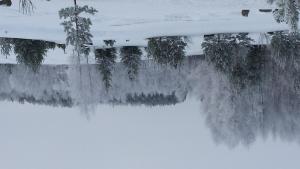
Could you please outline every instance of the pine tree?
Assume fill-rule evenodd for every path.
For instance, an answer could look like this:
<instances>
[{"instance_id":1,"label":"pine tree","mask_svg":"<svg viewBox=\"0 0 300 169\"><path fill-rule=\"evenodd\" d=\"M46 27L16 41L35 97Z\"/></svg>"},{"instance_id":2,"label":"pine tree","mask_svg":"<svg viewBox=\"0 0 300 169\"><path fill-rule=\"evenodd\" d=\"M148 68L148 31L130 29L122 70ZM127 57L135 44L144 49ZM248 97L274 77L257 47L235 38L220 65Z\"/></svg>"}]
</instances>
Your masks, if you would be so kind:
<instances>
[{"instance_id":1,"label":"pine tree","mask_svg":"<svg viewBox=\"0 0 300 169\"><path fill-rule=\"evenodd\" d=\"M148 45L147 49L148 55L149 57L155 59L153 60L160 64L169 65L175 68L177 68L182 62L185 56L185 48L188 44L184 41L184 37L181 37L176 36L172 37L164 37L150 38L148 41Z\"/></svg>"},{"instance_id":2,"label":"pine tree","mask_svg":"<svg viewBox=\"0 0 300 169\"><path fill-rule=\"evenodd\" d=\"M90 32L90 28L92 24L91 20L88 18L82 17L79 15L84 13L94 15L97 11L97 10L93 8L86 5L82 7L78 6L76 0L74 0L74 7L70 7L66 8L60 10L59 13L60 18L66 20L61 24L64 26L64 30L67 34L66 43L68 46L69 44L75 47L74 51L76 51L79 62L80 64L80 58L81 54L85 54L86 55L88 51L86 45L88 44L92 44L92 42L91 38L93 37L91 33Z\"/></svg>"},{"instance_id":3,"label":"pine tree","mask_svg":"<svg viewBox=\"0 0 300 169\"><path fill-rule=\"evenodd\" d=\"M99 49L95 50L95 58L98 65L98 70L99 68L101 75L102 73L102 79L105 87L107 91L108 91L111 86L112 75L112 71L115 63L116 57L116 48L106 48L104 49Z\"/></svg>"},{"instance_id":4,"label":"pine tree","mask_svg":"<svg viewBox=\"0 0 300 169\"><path fill-rule=\"evenodd\" d=\"M273 36L271 42L272 57L275 62L276 63L281 67L285 69L290 69L300 67L300 47L299 49L300 43L300 34L297 33L293 34L289 34L282 32L276 32Z\"/></svg>"},{"instance_id":5,"label":"pine tree","mask_svg":"<svg viewBox=\"0 0 300 169\"><path fill-rule=\"evenodd\" d=\"M232 85L235 91L240 91L246 87L249 83L249 77L250 77L247 63L248 64L251 64L249 58L249 52L251 49L251 43L252 39L248 37L248 33L241 33L236 35L232 34L219 34L210 36L206 36L203 43L202 42L202 47L204 50L205 57L207 62L211 64L215 67L217 71L224 73L228 78Z\"/></svg>"},{"instance_id":6,"label":"pine tree","mask_svg":"<svg viewBox=\"0 0 300 169\"><path fill-rule=\"evenodd\" d=\"M31 68L34 72L38 71L39 68L44 59L45 56L47 52L47 42L42 41L38 40L31 40L15 39L14 42L14 51L16 55L18 63L21 63Z\"/></svg>"},{"instance_id":7,"label":"pine tree","mask_svg":"<svg viewBox=\"0 0 300 169\"><path fill-rule=\"evenodd\" d=\"M10 53L12 49L13 45L12 47L12 41L10 39L6 38L0 38L0 53L7 57Z\"/></svg>"},{"instance_id":8,"label":"pine tree","mask_svg":"<svg viewBox=\"0 0 300 169\"><path fill-rule=\"evenodd\" d=\"M124 46L126 47L122 47L120 51L121 59L122 63L126 66L128 74L130 80L134 80L136 77L138 73L138 70L140 65L142 52L140 48L135 46Z\"/></svg>"},{"instance_id":9,"label":"pine tree","mask_svg":"<svg viewBox=\"0 0 300 169\"><path fill-rule=\"evenodd\" d=\"M276 0L278 8L278 9L274 11L274 16L276 21L280 23L281 22L285 22L288 24L290 28L290 32L293 33L298 32L299 13L299 11L300 5L298 0ZM276 1L274 0L268 0L269 3L273 3Z\"/></svg>"},{"instance_id":10,"label":"pine tree","mask_svg":"<svg viewBox=\"0 0 300 169\"><path fill-rule=\"evenodd\" d=\"M208 36L204 38L204 42L202 44L202 49L203 47L205 57L208 62L209 63L214 65L218 71L225 72L229 72L232 70L232 66L234 53L235 40L232 36L231 34L216 34L218 35Z\"/></svg>"}]
</instances>

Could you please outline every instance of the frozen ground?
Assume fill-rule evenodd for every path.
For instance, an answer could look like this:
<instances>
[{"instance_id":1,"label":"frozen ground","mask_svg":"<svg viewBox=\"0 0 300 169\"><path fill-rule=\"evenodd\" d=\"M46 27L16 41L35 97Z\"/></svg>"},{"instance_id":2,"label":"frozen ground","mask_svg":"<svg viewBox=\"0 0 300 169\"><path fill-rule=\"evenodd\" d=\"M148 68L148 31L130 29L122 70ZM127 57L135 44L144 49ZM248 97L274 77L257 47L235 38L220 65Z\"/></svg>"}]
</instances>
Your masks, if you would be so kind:
<instances>
[{"instance_id":1,"label":"frozen ground","mask_svg":"<svg viewBox=\"0 0 300 169\"><path fill-rule=\"evenodd\" d=\"M146 38L157 36L176 35L184 35L192 37L192 42L187 50L188 54L197 54L201 53L201 38L203 34L231 32L247 32L256 33L287 29L287 26L283 24L276 24L271 13L260 13L257 9L266 8L275 8L270 6L263 0L167 0L79 0L80 4L86 4L95 8L99 11L92 19L93 23L92 32L94 36L94 43L99 46L103 45L102 40L109 39L113 39L117 40L117 46L128 45L133 45L146 46ZM11 37L49 40L64 43L65 37L58 15L58 11L62 8L72 5L72 0L52 0L49 2L45 0L34 0L35 4L35 11L30 15L25 15L19 12L18 2L9 8L5 7L0 7L1 12L0 15L1 24L0 29L0 37ZM62 63L67 62L67 59L47 59L46 63L56 63L56 61ZM245 17L241 16L241 9L251 9L249 17ZM1 62L11 62L9 59L4 61L2 57ZM65 58L65 56L58 58Z\"/></svg>"},{"instance_id":2,"label":"frozen ground","mask_svg":"<svg viewBox=\"0 0 300 169\"><path fill-rule=\"evenodd\" d=\"M198 101L190 100L189 101L175 106L157 107L151 108L143 107L117 106L113 108L109 106L99 106L96 113L89 122L81 117L76 109L62 108L56 108L26 104L22 105L8 102L1 102L0 106L4 111L0 113L0 131L1 135L0 144L0 169L7 169L202 169L295 169L299 169L299 159L300 153L298 144L288 144L279 140L275 141L270 140L258 140L250 149L241 146L232 150L222 146L215 145L200 113Z\"/></svg>"}]
</instances>

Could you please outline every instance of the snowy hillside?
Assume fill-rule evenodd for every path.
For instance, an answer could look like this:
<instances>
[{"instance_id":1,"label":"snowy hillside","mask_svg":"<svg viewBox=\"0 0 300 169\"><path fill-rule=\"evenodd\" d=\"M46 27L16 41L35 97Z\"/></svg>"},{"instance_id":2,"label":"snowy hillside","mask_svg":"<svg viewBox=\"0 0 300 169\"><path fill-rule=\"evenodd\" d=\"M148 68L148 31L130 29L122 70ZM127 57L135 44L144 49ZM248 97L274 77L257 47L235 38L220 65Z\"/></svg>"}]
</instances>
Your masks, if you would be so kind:
<instances>
[{"instance_id":1,"label":"snowy hillside","mask_svg":"<svg viewBox=\"0 0 300 169\"><path fill-rule=\"evenodd\" d=\"M274 8L262 0L164 0L85 0L81 0L79 5L88 5L96 8L99 12L91 18L93 23L92 30L94 44L97 46L103 46L103 40L110 39L116 40L116 46L133 45L142 46L146 46L147 42L145 39L150 37L178 35L188 36L192 39L187 49L187 54L192 55L201 53L201 42L204 34L234 32L232 33L241 32L259 33L287 29L287 25L275 23L272 13L261 13L257 9ZM34 0L35 8L33 13L29 15L25 15L20 12L18 2L14 3L12 7L0 7L0 18L1 22L0 31L0 37L10 37L53 41L61 43L65 43L65 34L58 15L58 11L62 8L72 6L73 1L61 0L53 0L49 1L43 0ZM67 55L60 52L55 52L50 55L56 57L49 57L44 61L51 64L60 63L68 63ZM15 63L15 58L4 59L1 57L0 63ZM240 14L242 9L250 9L249 17L244 17Z\"/></svg>"},{"instance_id":2,"label":"snowy hillside","mask_svg":"<svg viewBox=\"0 0 300 169\"><path fill-rule=\"evenodd\" d=\"M271 7L262 0L168 0L100 0L82 0L79 4L92 6L99 11L92 19L94 24L92 28L95 42L104 39L115 39L120 40L119 43L127 39L131 40L131 43L140 43L140 41L148 37L167 35L198 35L219 32L263 32L285 28L285 26L275 23L273 17L270 13L260 13L258 9ZM0 7L1 11L0 16L1 23L0 32L0 36L5 37L32 38L64 42L65 36L62 26L59 25L61 21L58 16L58 11L62 8L72 5L72 1L60 0L53 0L49 1L41 0L35 0L35 11L30 15L24 15L19 12L18 2L9 8L5 7ZM241 9L252 9L248 18L241 16Z\"/></svg>"}]
</instances>

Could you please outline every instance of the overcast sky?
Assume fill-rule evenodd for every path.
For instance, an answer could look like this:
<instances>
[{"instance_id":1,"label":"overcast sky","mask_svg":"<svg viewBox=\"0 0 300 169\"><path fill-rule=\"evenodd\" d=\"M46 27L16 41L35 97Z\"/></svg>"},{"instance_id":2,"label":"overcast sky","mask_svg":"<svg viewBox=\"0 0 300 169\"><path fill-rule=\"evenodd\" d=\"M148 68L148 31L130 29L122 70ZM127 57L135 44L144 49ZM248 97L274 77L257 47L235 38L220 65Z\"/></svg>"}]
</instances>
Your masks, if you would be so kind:
<instances>
[{"instance_id":1,"label":"overcast sky","mask_svg":"<svg viewBox=\"0 0 300 169\"><path fill-rule=\"evenodd\" d=\"M89 121L75 108L56 108L4 102L0 102L0 169L198 169L202 168L207 169L255 169L300 169L300 145L269 140L265 142L259 140L249 148L241 147L230 149L223 145L216 146L211 137L209 129L204 125L204 118L200 112L199 106L196 101L190 101L173 106L149 108L141 107L113 106L99 106Z\"/></svg>"}]
</instances>

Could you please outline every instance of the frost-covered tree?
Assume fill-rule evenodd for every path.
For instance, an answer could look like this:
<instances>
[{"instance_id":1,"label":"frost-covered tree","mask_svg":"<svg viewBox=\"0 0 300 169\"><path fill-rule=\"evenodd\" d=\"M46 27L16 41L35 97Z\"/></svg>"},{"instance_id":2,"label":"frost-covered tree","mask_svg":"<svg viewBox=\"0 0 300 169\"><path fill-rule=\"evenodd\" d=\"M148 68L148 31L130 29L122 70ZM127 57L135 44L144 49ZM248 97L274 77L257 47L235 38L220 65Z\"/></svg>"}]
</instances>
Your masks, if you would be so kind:
<instances>
[{"instance_id":1,"label":"frost-covered tree","mask_svg":"<svg viewBox=\"0 0 300 169\"><path fill-rule=\"evenodd\" d=\"M27 39L7 38L0 38L0 53L6 56L10 55L12 51L16 54L18 64L19 63L20 63L24 64L29 67L33 69L31 70L37 71L44 58L46 54L49 49L53 49L57 47L62 48L66 45L61 44L57 44L53 42L47 41L37 40Z\"/></svg>"},{"instance_id":2,"label":"frost-covered tree","mask_svg":"<svg viewBox=\"0 0 300 169\"><path fill-rule=\"evenodd\" d=\"M149 57L155 59L153 60L160 64L169 65L175 68L177 68L182 62L185 56L185 48L187 44L184 37L175 36L173 37L160 37L150 38L148 41L148 45L147 49L148 55Z\"/></svg>"},{"instance_id":3,"label":"frost-covered tree","mask_svg":"<svg viewBox=\"0 0 300 169\"><path fill-rule=\"evenodd\" d=\"M44 59L45 56L47 52L47 48L48 46L46 42L37 40L29 40L15 39L14 42L14 52L16 55L18 63L24 64L25 65L29 67L34 71L36 72L39 68Z\"/></svg>"},{"instance_id":4,"label":"frost-covered tree","mask_svg":"<svg viewBox=\"0 0 300 169\"><path fill-rule=\"evenodd\" d=\"M0 38L0 53L5 56L7 57L10 53L12 49L13 45L12 44L12 40L7 38Z\"/></svg>"},{"instance_id":5,"label":"frost-covered tree","mask_svg":"<svg viewBox=\"0 0 300 169\"><path fill-rule=\"evenodd\" d=\"M267 138L270 136L289 141L295 141L300 143L300 127L299 122L300 116L300 109L299 74L289 69L284 69L274 62L269 49L265 46L254 46L251 47L244 66L242 69L246 70L249 83L254 83L244 88L238 93L231 89L232 83L226 74L219 73L212 64L208 64L204 62L199 65L197 73L192 73L192 78L198 78L194 84L199 86L191 92L194 93L199 93L198 96L201 100L201 106L206 117L206 123L210 129L213 137L216 143L226 144L232 148L240 144L250 146L258 137ZM294 85L293 81L297 81Z\"/></svg>"},{"instance_id":6,"label":"frost-covered tree","mask_svg":"<svg viewBox=\"0 0 300 169\"><path fill-rule=\"evenodd\" d=\"M244 60L247 54L252 40L244 33L243 33L235 35L233 34L219 34L208 36L204 38L204 42L202 43L202 47L204 51L205 57L207 61L215 66L217 70L224 72L231 72L234 66Z\"/></svg>"},{"instance_id":7,"label":"frost-covered tree","mask_svg":"<svg viewBox=\"0 0 300 169\"><path fill-rule=\"evenodd\" d=\"M77 91L79 100L82 104L83 110L87 110L87 109L91 103L89 100L91 98L86 94L84 90L87 90L86 85L86 80L84 76L88 74L88 79L89 85L87 85L89 89L90 93L92 93L92 81L90 69L85 69L81 64L84 56L87 65L89 63L88 56L90 51L89 47L92 43L92 34L90 33L90 29L92 24L91 19L86 17L85 18L86 14L94 15L97 11L97 10L93 8L86 5L81 7L77 5L77 1L74 0L74 7L70 7L59 10L59 15L60 19L64 19L65 20L61 23L62 24L67 35L66 40L66 45L72 45L73 49L72 58L74 62L74 69L73 74L78 74L78 76L74 75L74 77L77 77L79 84L73 84L76 88L72 89ZM73 83L77 83L77 80L74 80Z\"/></svg>"},{"instance_id":8,"label":"frost-covered tree","mask_svg":"<svg viewBox=\"0 0 300 169\"><path fill-rule=\"evenodd\" d=\"M228 72L232 70L232 66L234 53L234 46L235 40L232 36L231 34L218 34L216 35L208 36L204 38L204 42L202 44L202 49L203 47L205 57L207 61L215 66L217 70L224 72Z\"/></svg>"},{"instance_id":9,"label":"frost-covered tree","mask_svg":"<svg viewBox=\"0 0 300 169\"><path fill-rule=\"evenodd\" d=\"M124 46L126 47L122 47L120 51L121 59L122 63L124 64L127 69L128 75L130 80L134 80L135 78L138 74L139 67L140 65L142 52L140 48L136 46Z\"/></svg>"},{"instance_id":10,"label":"frost-covered tree","mask_svg":"<svg viewBox=\"0 0 300 169\"><path fill-rule=\"evenodd\" d=\"M266 57L269 52L267 46L263 45L253 45L252 47L251 45L249 52L245 61L245 69L247 72L247 84L251 86L256 85L257 85L262 82L263 77L263 73L265 65L267 61L267 57Z\"/></svg>"},{"instance_id":11,"label":"frost-covered tree","mask_svg":"<svg viewBox=\"0 0 300 169\"><path fill-rule=\"evenodd\" d=\"M61 23L64 27L64 31L67 33L66 44L74 46L74 49L77 54L77 58L80 64L80 56L83 54L87 54L87 48L86 50L88 44L92 44L92 42L91 38L93 37L91 33L90 32L90 28L92 24L90 18L79 16L84 13L94 15L97 11L97 10L93 8L86 5L82 7L78 6L76 0L74 0L74 7L70 7L62 9L59 12L59 17L65 21Z\"/></svg>"},{"instance_id":12,"label":"frost-covered tree","mask_svg":"<svg viewBox=\"0 0 300 169\"><path fill-rule=\"evenodd\" d=\"M285 22L289 25L290 29L290 32L293 33L298 32L299 14L299 12L300 4L298 0L268 0L269 3L272 3L276 2L278 9L275 10L274 13L275 20L280 23L281 22Z\"/></svg>"},{"instance_id":13,"label":"frost-covered tree","mask_svg":"<svg viewBox=\"0 0 300 169\"><path fill-rule=\"evenodd\" d=\"M275 62L281 67L285 69L299 69L300 67L300 35L297 33L293 34L289 34L282 32L276 32L272 37L271 44L272 56Z\"/></svg>"},{"instance_id":14,"label":"frost-covered tree","mask_svg":"<svg viewBox=\"0 0 300 169\"><path fill-rule=\"evenodd\" d=\"M248 85L249 76L248 73L249 73L247 69L248 65L247 60L249 56L248 54L251 48L251 43L252 39L248 37L246 33L235 34L221 34L206 36L202 45L207 63L214 65L217 71L224 73L228 78L232 84L234 90L239 91Z\"/></svg>"},{"instance_id":15,"label":"frost-covered tree","mask_svg":"<svg viewBox=\"0 0 300 169\"><path fill-rule=\"evenodd\" d=\"M102 76L102 80L107 91L108 91L111 86L112 72L114 65L116 62L116 48L106 48L104 49L96 49L95 52L95 57L98 67L99 70Z\"/></svg>"}]
</instances>

